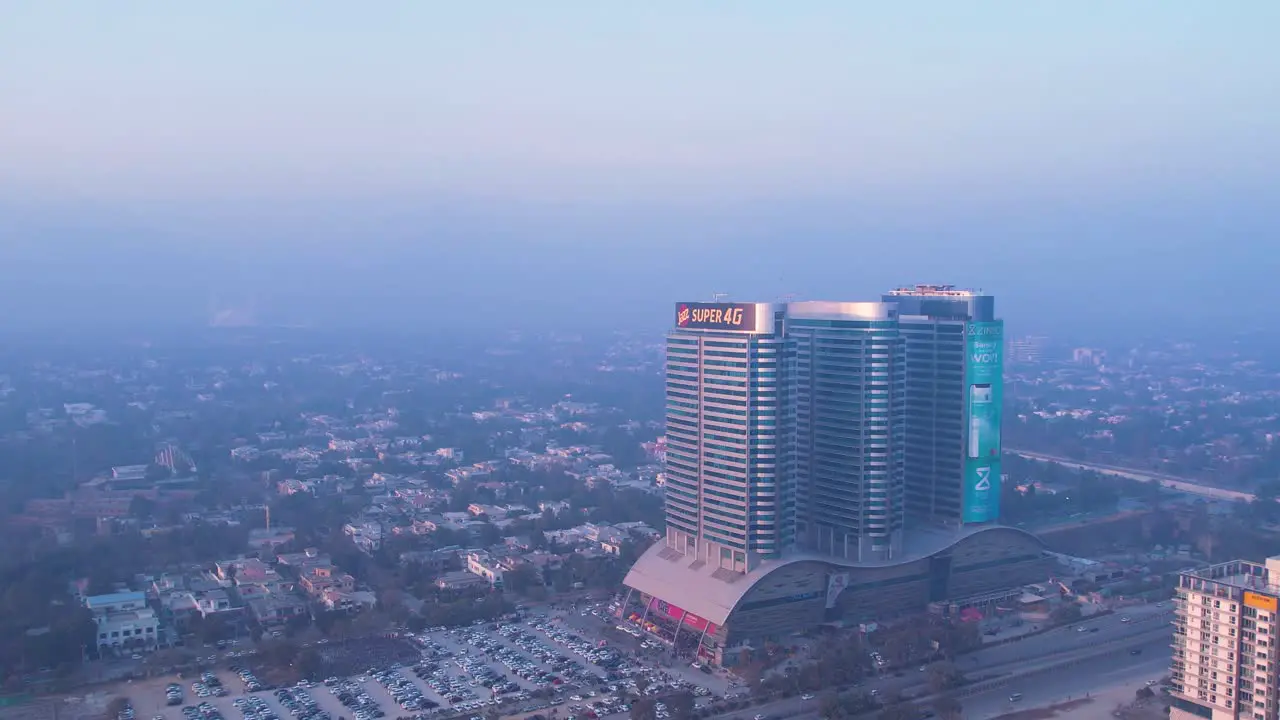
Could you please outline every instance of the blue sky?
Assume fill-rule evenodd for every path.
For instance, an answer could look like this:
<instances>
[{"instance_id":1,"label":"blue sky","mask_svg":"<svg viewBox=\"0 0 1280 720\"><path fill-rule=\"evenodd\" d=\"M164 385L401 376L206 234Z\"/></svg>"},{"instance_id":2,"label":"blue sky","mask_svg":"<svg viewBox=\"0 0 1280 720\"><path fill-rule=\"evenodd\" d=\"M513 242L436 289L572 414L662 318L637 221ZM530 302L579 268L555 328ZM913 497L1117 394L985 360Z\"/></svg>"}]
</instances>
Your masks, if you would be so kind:
<instances>
[{"instance_id":1,"label":"blue sky","mask_svg":"<svg viewBox=\"0 0 1280 720\"><path fill-rule=\"evenodd\" d=\"M89 282L104 263L141 274L156 256L205 265L181 312L196 313L213 287L275 292L299 307L308 290L264 290L281 268L314 262L317 279L333 280L337 259L358 256L364 284L415 263L448 268L451 285L425 294L413 276L401 276L377 303L434 302L499 275L512 298L545 288L527 269L560 273L561 310L608 289L665 312L674 295L728 291L740 296L853 296L912 279L983 285L1031 314L1065 314L1066 271L1094 268L1108 284L1128 279L1143 289L1133 300L1162 307L1152 293L1259 273L1258 253L1274 264L1280 127L1280 57L1272 47L1280 4L1256 2L870 2L427 2L191 3L62 1L6 4L0 40L0 227L13 285L34 289L47 271ZM150 318L144 298L136 297L111 312ZM259 254L257 271L226 255L243 250ZM59 318L94 309L69 297ZM591 278L617 272L621 261L630 273L603 286ZM696 273L677 259L706 256ZM782 246L790 259L760 263ZM128 294L124 282L99 291Z\"/></svg>"}]
</instances>

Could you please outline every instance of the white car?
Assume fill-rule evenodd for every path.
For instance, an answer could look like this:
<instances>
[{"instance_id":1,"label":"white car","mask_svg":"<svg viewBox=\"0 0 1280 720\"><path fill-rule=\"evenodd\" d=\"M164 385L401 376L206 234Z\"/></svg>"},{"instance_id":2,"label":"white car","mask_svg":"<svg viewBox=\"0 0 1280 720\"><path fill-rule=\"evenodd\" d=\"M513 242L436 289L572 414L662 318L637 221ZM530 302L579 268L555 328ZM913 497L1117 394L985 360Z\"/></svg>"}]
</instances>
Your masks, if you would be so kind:
<instances>
[{"instance_id":1,"label":"white car","mask_svg":"<svg viewBox=\"0 0 1280 720\"><path fill-rule=\"evenodd\" d=\"M812 694L808 693L801 695L801 700L807 701L815 698L816 697Z\"/></svg>"}]
</instances>

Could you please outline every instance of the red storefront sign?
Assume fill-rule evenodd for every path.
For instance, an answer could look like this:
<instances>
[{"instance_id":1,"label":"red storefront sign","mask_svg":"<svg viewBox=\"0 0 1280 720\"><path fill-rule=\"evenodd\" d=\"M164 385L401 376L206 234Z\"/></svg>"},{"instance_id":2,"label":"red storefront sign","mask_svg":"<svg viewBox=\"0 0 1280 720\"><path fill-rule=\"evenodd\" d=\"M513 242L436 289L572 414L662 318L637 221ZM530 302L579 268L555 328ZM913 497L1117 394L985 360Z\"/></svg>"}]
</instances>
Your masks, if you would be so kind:
<instances>
[{"instance_id":1,"label":"red storefront sign","mask_svg":"<svg viewBox=\"0 0 1280 720\"><path fill-rule=\"evenodd\" d=\"M717 629L715 625L696 615L689 613L674 605L655 597L650 601L650 609L659 611L678 622L682 622L686 625L700 632L704 631L708 634L714 634Z\"/></svg>"}]
</instances>

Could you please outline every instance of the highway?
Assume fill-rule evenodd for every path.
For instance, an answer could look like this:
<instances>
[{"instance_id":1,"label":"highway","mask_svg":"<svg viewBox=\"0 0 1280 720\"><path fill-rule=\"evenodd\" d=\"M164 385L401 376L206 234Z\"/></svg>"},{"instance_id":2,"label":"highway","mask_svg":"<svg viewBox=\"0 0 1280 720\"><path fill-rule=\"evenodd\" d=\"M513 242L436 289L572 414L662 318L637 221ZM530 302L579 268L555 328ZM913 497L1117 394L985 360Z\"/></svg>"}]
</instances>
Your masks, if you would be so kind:
<instances>
[{"instance_id":1,"label":"highway","mask_svg":"<svg viewBox=\"0 0 1280 720\"><path fill-rule=\"evenodd\" d=\"M980 690L971 700L983 707L991 706L1002 696L1006 702L1010 692L1023 692L1029 706L1043 702L1033 699L1027 688L1046 686L1047 701L1070 694L1076 683L1082 687L1081 693L1109 682L1098 674L1136 666L1144 672L1157 665L1167 669L1169 656L1171 608L1144 604L1119 613L1083 620L1073 627L1064 627L961 656L956 664L972 683L972 687L960 689L959 694ZM922 674L908 670L902 677L887 676L866 682L859 690L866 692L876 689L883 697L898 691L907 696L926 694ZM762 706L753 711L767 716L817 718L817 700L805 702L793 697ZM1015 678L1036 673L1036 680L1009 690ZM1130 655L1129 650L1142 647L1141 655ZM970 717L991 717L985 714L975 714ZM734 716L749 717L741 711ZM961 699L967 710L970 703Z\"/></svg>"},{"instance_id":2,"label":"highway","mask_svg":"<svg viewBox=\"0 0 1280 720\"><path fill-rule=\"evenodd\" d=\"M1171 654L1168 637L1158 637L1126 646L1126 650L1096 655L1081 663L1053 667L1052 671L1023 677L1012 677L1003 683L960 698L965 718L989 718L1020 709L1039 707L1077 698L1123 684L1129 684L1135 692L1149 680L1158 680L1168 674ZM1097 706L1089 715L1095 717L1108 717L1113 708L1109 706ZM1010 702L1010 695L1020 693L1022 697L1018 702ZM1127 650L1140 647L1141 654L1134 656ZM1131 701L1134 696L1130 694L1126 699Z\"/></svg>"},{"instance_id":3,"label":"highway","mask_svg":"<svg viewBox=\"0 0 1280 720\"><path fill-rule=\"evenodd\" d=\"M1252 501L1256 497L1250 493L1202 485L1183 479L1154 472L1134 470L1101 464L1084 462L1040 453L1006 448L1004 452L1032 460L1051 463L1074 469L1094 471L1100 474L1116 476L1146 483L1155 482L1185 493L1218 500L1239 500Z\"/></svg>"}]
</instances>

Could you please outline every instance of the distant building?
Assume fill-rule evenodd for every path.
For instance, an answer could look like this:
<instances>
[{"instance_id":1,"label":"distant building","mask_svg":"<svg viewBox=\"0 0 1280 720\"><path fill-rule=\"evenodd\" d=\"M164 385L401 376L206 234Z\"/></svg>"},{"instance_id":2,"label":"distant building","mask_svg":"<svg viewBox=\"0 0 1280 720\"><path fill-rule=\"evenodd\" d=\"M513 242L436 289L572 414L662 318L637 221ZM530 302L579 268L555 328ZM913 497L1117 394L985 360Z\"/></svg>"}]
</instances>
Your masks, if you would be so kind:
<instances>
[{"instance_id":1,"label":"distant building","mask_svg":"<svg viewBox=\"0 0 1280 720\"><path fill-rule=\"evenodd\" d=\"M1010 340L1008 350L1010 362L1031 364L1039 362L1042 358L1047 339L1039 336L1029 336L1021 338Z\"/></svg>"},{"instance_id":2,"label":"distant building","mask_svg":"<svg viewBox=\"0 0 1280 720\"><path fill-rule=\"evenodd\" d=\"M274 593L248 601L249 612L260 625L269 626L282 624L295 617L306 616L309 612L307 603L300 598L291 595Z\"/></svg>"},{"instance_id":3,"label":"distant building","mask_svg":"<svg viewBox=\"0 0 1280 720\"><path fill-rule=\"evenodd\" d=\"M476 574L466 571L456 571L440 576L435 583L439 589L455 591L472 590L491 587L489 580Z\"/></svg>"},{"instance_id":4,"label":"distant building","mask_svg":"<svg viewBox=\"0 0 1280 720\"><path fill-rule=\"evenodd\" d=\"M403 551L399 556L400 565L420 564L427 570L437 572L449 567L456 567L458 560L458 547L450 547L431 550Z\"/></svg>"},{"instance_id":5,"label":"distant building","mask_svg":"<svg viewBox=\"0 0 1280 720\"><path fill-rule=\"evenodd\" d=\"M501 507L477 503L473 503L468 506L468 512L474 516L486 516L492 520L499 520L507 517L507 510Z\"/></svg>"},{"instance_id":6,"label":"distant building","mask_svg":"<svg viewBox=\"0 0 1280 720\"><path fill-rule=\"evenodd\" d=\"M345 534L349 536L356 547L366 553L371 554L381 547L383 536L383 529L381 523L368 521L360 523L347 523L343 529Z\"/></svg>"},{"instance_id":7,"label":"distant building","mask_svg":"<svg viewBox=\"0 0 1280 720\"><path fill-rule=\"evenodd\" d=\"M259 528L251 529L249 533L248 544L250 548L258 550L272 550L276 547L292 541L295 537L295 529L288 527L280 527L269 529L263 529Z\"/></svg>"},{"instance_id":8,"label":"distant building","mask_svg":"<svg viewBox=\"0 0 1280 720\"><path fill-rule=\"evenodd\" d=\"M319 599L326 609L344 612L357 612L374 608L377 603L376 596L370 591L341 590L336 588L329 588L321 593Z\"/></svg>"},{"instance_id":9,"label":"distant building","mask_svg":"<svg viewBox=\"0 0 1280 720\"><path fill-rule=\"evenodd\" d=\"M1105 352L1097 349L1083 348L1075 348L1072 353L1073 362L1080 365L1093 366L1101 364L1105 357Z\"/></svg>"},{"instance_id":10,"label":"distant building","mask_svg":"<svg viewBox=\"0 0 1280 720\"><path fill-rule=\"evenodd\" d=\"M488 553L481 551L473 551L467 554L467 571L485 579L490 586L500 588L503 583L503 570L499 562Z\"/></svg>"},{"instance_id":11,"label":"distant building","mask_svg":"<svg viewBox=\"0 0 1280 720\"><path fill-rule=\"evenodd\" d=\"M111 468L111 475L113 480L122 481L134 481L144 479L148 470L148 464L137 465L119 466Z\"/></svg>"},{"instance_id":12,"label":"distant building","mask_svg":"<svg viewBox=\"0 0 1280 720\"><path fill-rule=\"evenodd\" d=\"M86 597L84 601L86 607L92 614L96 628L99 653L122 653L156 649L159 644L159 620L154 610L147 606L145 592L125 592Z\"/></svg>"}]
</instances>

